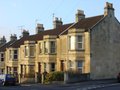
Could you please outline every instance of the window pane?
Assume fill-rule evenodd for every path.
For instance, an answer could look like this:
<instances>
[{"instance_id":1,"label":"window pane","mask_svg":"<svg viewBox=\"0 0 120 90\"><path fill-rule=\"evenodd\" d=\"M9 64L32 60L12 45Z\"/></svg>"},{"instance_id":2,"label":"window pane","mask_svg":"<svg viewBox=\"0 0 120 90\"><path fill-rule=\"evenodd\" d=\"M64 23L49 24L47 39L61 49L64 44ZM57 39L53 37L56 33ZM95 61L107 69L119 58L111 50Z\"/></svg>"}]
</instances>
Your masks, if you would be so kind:
<instances>
[{"instance_id":1,"label":"window pane","mask_svg":"<svg viewBox=\"0 0 120 90\"><path fill-rule=\"evenodd\" d=\"M25 56L28 56L28 46L25 46Z\"/></svg>"},{"instance_id":2,"label":"window pane","mask_svg":"<svg viewBox=\"0 0 120 90\"><path fill-rule=\"evenodd\" d=\"M14 50L14 59L18 59L18 51L16 50Z\"/></svg>"},{"instance_id":3,"label":"window pane","mask_svg":"<svg viewBox=\"0 0 120 90\"><path fill-rule=\"evenodd\" d=\"M82 36L78 36L78 42L82 42Z\"/></svg>"},{"instance_id":4,"label":"window pane","mask_svg":"<svg viewBox=\"0 0 120 90\"><path fill-rule=\"evenodd\" d=\"M82 68L83 66L83 61L78 61L78 68Z\"/></svg>"},{"instance_id":5,"label":"window pane","mask_svg":"<svg viewBox=\"0 0 120 90\"><path fill-rule=\"evenodd\" d=\"M30 46L30 56L34 56L35 50L34 46Z\"/></svg>"},{"instance_id":6,"label":"window pane","mask_svg":"<svg viewBox=\"0 0 120 90\"><path fill-rule=\"evenodd\" d=\"M42 53L42 43L39 43L39 53Z\"/></svg>"},{"instance_id":7,"label":"window pane","mask_svg":"<svg viewBox=\"0 0 120 90\"><path fill-rule=\"evenodd\" d=\"M47 53L48 53L48 42L44 42L44 52Z\"/></svg>"},{"instance_id":8,"label":"window pane","mask_svg":"<svg viewBox=\"0 0 120 90\"><path fill-rule=\"evenodd\" d=\"M12 58L12 50L9 51L10 57L11 60Z\"/></svg>"},{"instance_id":9,"label":"window pane","mask_svg":"<svg viewBox=\"0 0 120 90\"><path fill-rule=\"evenodd\" d=\"M4 61L4 55L5 54L1 53L1 61Z\"/></svg>"},{"instance_id":10,"label":"window pane","mask_svg":"<svg viewBox=\"0 0 120 90\"><path fill-rule=\"evenodd\" d=\"M52 41L50 42L51 46L50 51L51 53L55 53L55 41Z\"/></svg>"},{"instance_id":11,"label":"window pane","mask_svg":"<svg viewBox=\"0 0 120 90\"><path fill-rule=\"evenodd\" d=\"M70 38L70 50L75 50L75 36L68 37Z\"/></svg>"},{"instance_id":12,"label":"window pane","mask_svg":"<svg viewBox=\"0 0 120 90\"><path fill-rule=\"evenodd\" d=\"M82 48L82 43L78 43L78 49Z\"/></svg>"},{"instance_id":13,"label":"window pane","mask_svg":"<svg viewBox=\"0 0 120 90\"><path fill-rule=\"evenodd\" d=\"M77 36L77 41L78 49L82 49L83 47L83 40L82 36Z\"/></svg>"},{"instance_id":14,"label":"window pane","mask_svg":"<svg viewBox=\"0 0 120 90\"><path fill-rule=\"evenodd\" d=\"M17 54L17 50L14 50L14 54Z\"/></svg>"},{"instance_id":15,"label":"window pane","mask_svg":"<svg viewBox=\"0 0 120 90\"><path fill-rule=\"evenodd\" d=\"M55 63L51 63L51 71L55 71Z\"/></svg>"},{"instance_id":16,"label":"window pane","mask_svg":"<svg viewBox=\"0 0 120 90\"><path fill-rule=\"evenodd\" d=\"M16 55L14 55L14 59L18 59L18 56Z\"/></svg>"}]
</instances>

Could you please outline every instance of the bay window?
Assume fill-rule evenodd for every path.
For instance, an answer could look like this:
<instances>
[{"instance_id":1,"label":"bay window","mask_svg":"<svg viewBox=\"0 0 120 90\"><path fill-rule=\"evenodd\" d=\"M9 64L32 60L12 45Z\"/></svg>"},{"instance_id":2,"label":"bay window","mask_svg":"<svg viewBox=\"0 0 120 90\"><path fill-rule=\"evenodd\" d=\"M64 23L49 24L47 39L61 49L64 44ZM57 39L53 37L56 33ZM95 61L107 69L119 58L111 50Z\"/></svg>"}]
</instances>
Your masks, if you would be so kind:
<instances>
[{"instance_id":1,"label":"bay window","mask_svg":"<svg viewBox=\"0 0 120 90\"><path fill-rule=\"evenodd\" d=\"M80 50L84 48L83 45L84 45L83 40L83 35L78 35L76 36L69 36L69 50Z\"/></svg>"}]
</instances>

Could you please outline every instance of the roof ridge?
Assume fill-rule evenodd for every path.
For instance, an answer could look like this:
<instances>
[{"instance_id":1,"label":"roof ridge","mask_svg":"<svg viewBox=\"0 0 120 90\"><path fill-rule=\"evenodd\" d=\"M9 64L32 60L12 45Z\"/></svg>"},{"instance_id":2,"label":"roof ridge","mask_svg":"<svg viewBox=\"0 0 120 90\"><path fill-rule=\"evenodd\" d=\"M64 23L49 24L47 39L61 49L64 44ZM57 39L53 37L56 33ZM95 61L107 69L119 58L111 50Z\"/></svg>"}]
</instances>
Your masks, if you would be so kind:
<instances>
[{"instance_id":1,"label":"roof ridge","mask_svg":"<svg viewBox=\"0 0 120 90\"><path fill-rule=\"evenodd\" d=\"M105 16L103 14L102 15L98 15L85 18L86 19L93 18L101 16ZM83 18L82 20L84 20Z\"/></svg>"},{"instance_id":2,"label":"roof ridge","mask_svg":"<svg viewBox=\"0 0 120 90\"><path fill-rule=\"evenodd\" d=\"M66 29L57 36L59 36L68 30L77 23L74 23L71 25Z\"/></svg>"}]
</instances>

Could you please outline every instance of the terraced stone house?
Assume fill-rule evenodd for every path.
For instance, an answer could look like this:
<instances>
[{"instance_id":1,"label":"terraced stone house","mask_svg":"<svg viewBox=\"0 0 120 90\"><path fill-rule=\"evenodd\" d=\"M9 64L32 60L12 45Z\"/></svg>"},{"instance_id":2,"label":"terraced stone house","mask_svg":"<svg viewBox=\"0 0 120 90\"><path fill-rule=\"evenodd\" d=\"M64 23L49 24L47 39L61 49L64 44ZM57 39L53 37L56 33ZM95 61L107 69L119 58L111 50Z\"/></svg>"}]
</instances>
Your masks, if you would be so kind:
<instances>
[{"instance_id":1,"label":"terraced stone house","mask_svg":"<svg viewBox=\"0 0 120 90\"><path fill-rule=\"evenodd\" d=\"M78 10L75 16L75 22L67 24L63 24L62 20L58 18L55 18L53 22L53 29L48 30L44 30L43 24L37 24L36 30L36 34L32 35L29 35L29 32L25 30L24 29L23 34L20 39L17 40L15 36L12 37L15 37L11 41L6 43L0 47L0 68L3 74L4 73L9 73L16 74L19 78L19 82L23 82L28 79L27 77L31 78L32 80L39 81L39 80L38 76L45 72L62 71L66 71L71 70L78 71L81 73L90 73L90 78L93 79L100 79L115 78L117 74L120 70L119 65L120 67L120 54L119 56L120 50L120 24L118 20L116 18L114 13L114 9L112 4L107 2L104 9L104 13L105 14L91 17L86 17L83 10Z\"/></svg>"}]
</instances>

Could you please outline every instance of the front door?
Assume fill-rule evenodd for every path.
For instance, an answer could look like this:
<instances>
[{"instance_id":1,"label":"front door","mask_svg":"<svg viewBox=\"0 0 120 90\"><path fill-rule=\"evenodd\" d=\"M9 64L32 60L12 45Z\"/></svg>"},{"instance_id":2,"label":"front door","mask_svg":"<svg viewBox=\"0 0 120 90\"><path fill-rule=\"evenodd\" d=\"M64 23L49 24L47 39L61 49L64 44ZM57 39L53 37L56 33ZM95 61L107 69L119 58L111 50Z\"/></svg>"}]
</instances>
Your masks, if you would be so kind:
<instances>
[{"instance_id":1,"label":"front door","mask_svg":"<svg viewBox=\"0 0 120 90\"><path fill-rule=\"evenodd\" d=\"M61 60L60 65L61 63L60 67L62 72L63 71L65 70L64 60Z\"/></svg>"}]
</instances>

